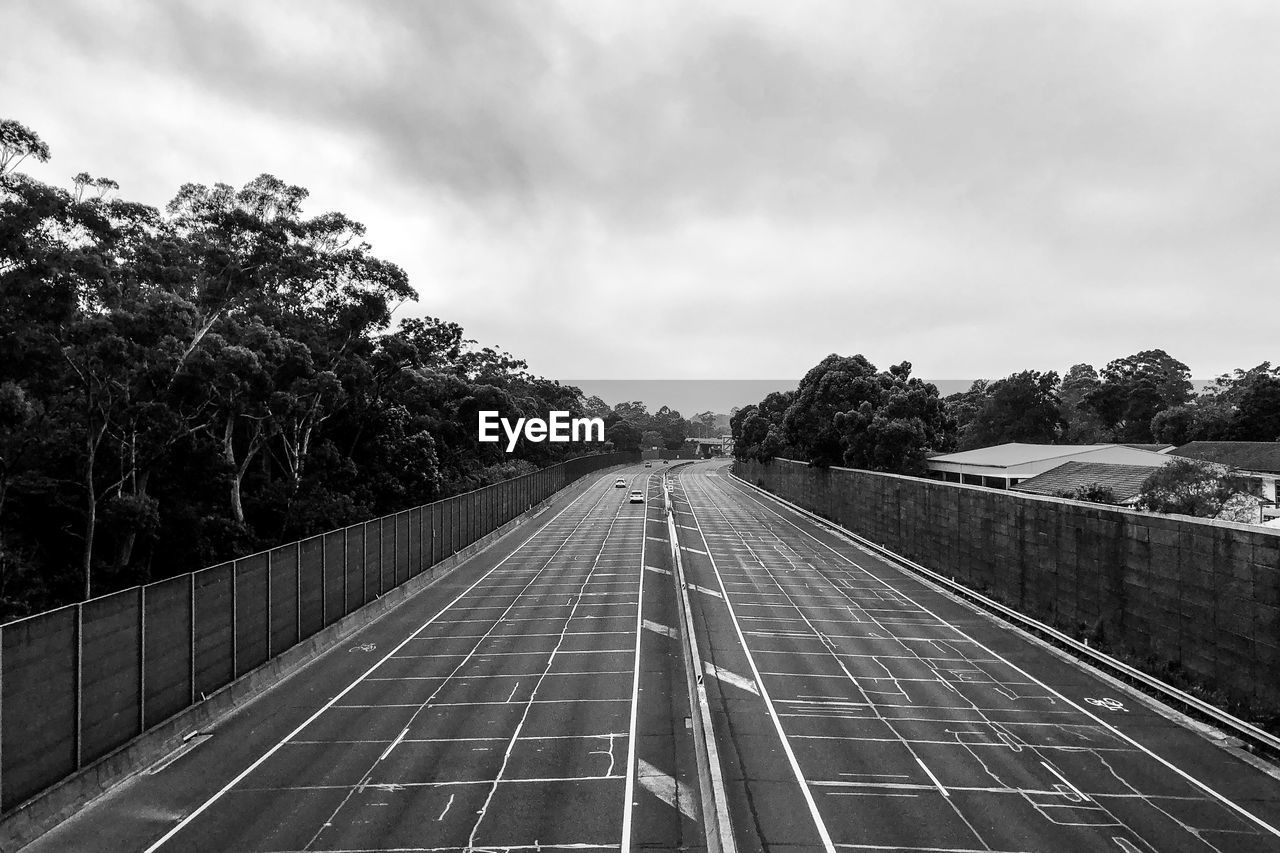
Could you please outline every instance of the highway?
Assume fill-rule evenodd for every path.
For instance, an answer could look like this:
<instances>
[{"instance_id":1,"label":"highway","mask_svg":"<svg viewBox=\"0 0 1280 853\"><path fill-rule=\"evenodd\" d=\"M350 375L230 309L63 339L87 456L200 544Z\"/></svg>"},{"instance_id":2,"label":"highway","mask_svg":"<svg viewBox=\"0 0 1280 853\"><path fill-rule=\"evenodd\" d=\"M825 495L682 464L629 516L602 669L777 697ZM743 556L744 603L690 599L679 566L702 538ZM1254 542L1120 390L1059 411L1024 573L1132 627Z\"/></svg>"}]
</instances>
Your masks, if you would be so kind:
<instances>
[{"instance_id":1,"label":"highway","mask_svg":"<svg viewBox=\"0 0 1280 853\"><path fill-rule=\"evenodd\" d=\"M659 567L668 562L659 478L640 466L591 477L571 502L550 510L519 545L489 565L471 566L399 608L391 625L376 624L245 708L189 754L136 778L26 849L34 851L217 851L592 850L673 849L700 843L686 757L692 754L682 722L688 713L677 641L662 626L669 623L673 592L669 572L645 571L646 560ZM649 492L646 503L627 502L631 487ZM274 723L280 717L302 718L293 727Z\"/></svg>"},{"instance_id":2,"label":"highway","mask_svg":"<svg viewBox=\"0 0 1280 853\"><path fill-rule=\"evenodd\" d=\"M1280 851L1280 771L1243 760L1160 708L731 477L726 462L634 467L585 477L504 539L25 848L30 853L109 851L244 851L248 853L705 849L704 807L691 708L675 582L683 574L711 730L733 843L738 851L900 851L904 853L1135 853ZM670 489L680 562L674 562L663 503L664 476ZM632 487L646 492L643 505L627 501Z\"/></svg>"},{"instance_id":3,"label":"highway","mask_svg":"<svg viewBox=\"0 0 1280 853\"><path fill-rule=\"evenodd\" d=\"M693 604L739 850L987 851L1153 853L1280 851L1280 779L1234 756L1095 675L881 559L729 477L727 463L682 468L675 493L676 521Z\"/></svg>"}]
</instances>

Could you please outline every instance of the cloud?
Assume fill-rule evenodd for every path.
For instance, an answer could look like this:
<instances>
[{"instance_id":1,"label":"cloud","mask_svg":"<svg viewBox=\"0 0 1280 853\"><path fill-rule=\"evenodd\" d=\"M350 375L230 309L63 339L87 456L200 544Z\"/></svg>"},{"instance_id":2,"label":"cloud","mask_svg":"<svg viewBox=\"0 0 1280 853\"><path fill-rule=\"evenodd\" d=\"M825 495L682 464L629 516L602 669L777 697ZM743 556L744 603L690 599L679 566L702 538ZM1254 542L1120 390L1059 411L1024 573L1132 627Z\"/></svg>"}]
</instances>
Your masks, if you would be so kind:
<instances>
[{"instance_id":1,"label":"cloud","mask_svg":"<svg viewBox=\"0 0 1280 853\"><path fill-rule=\"evenodd\" d=\"M1205 376L1271 357L1276 297L1280 114L1270 106L1280 58L1267 39L1280 23L1280 8L1271 3L1085 2L1075 4L842 2L467 2L85 3L18 3L14 24L31 36L16 43L5 100L52 142L58 169L102 171L160 204L185 180L242 182L264 170L312 188L316 208L338 207L367 222L377 250L408 268L423 298L412 310L456 319L483 342L502 344L550 375L583 375L584 360L602 376L798 376L829 351L866 352L877 364L911 359L926 376L996 376L1027 368L1060 369L1161 345Z\"/></svg>"}]
</instances>

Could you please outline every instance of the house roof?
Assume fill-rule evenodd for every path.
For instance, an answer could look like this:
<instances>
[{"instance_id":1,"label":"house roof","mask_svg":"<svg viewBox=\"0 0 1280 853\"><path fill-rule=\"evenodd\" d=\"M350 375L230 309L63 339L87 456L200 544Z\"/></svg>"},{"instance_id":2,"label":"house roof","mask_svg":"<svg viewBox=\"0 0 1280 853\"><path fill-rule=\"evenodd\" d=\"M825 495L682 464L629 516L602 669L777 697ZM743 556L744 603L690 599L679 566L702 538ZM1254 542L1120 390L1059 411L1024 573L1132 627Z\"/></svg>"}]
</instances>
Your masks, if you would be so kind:
<instances>
[{"instance_id":1,"label":"house roof","mask_svg":"<svg viewBox=\"0 0 1280 853\"><path fill-rule=\"evenodd\" d=\"M1079 445L1052 445L1011 443L930 457L930 461L959 463L986 466L1003 467L1056 458L1065 457L1113 446L1109 444Z\"/></svg>"},{"instance_id":2,"label":"house roof","mask_svg":"<svg viewBox=\"0 0 1280 853\"><path fill-rule=\"evenodd\" d=\"M1171 452L1175 446L1171 444L1153 444L1131 443L1125 443L1123 446L1135 449L1159 453Z\"/></svg>"},{"instance_id":3,"label":"house roof","mask_svg":"<svg viewBox=\"0 0 1280 853\"><path fill-rule=\"evenodd\" d=\"M1012 486L1012 490L1052 496L1065 492L1073 491L1092 484L1097 484L1109 488L1118 503L1128 502L1137 496L1143 483L1152 473L1154 469L1148 466L1070 461Z\"/></svg>"},{"instance_id":4,"label":"house roof","mask_svg":"<svg viewBox=\"0 0 1280 853\"><path fill-rule=\"evenodd\" d=\"M1214 441L1194 441L1170 451L1170 455L1227 465L1236 468L1255 472L1280 473L1280 442Z\"/></svg>"}]
</instances>

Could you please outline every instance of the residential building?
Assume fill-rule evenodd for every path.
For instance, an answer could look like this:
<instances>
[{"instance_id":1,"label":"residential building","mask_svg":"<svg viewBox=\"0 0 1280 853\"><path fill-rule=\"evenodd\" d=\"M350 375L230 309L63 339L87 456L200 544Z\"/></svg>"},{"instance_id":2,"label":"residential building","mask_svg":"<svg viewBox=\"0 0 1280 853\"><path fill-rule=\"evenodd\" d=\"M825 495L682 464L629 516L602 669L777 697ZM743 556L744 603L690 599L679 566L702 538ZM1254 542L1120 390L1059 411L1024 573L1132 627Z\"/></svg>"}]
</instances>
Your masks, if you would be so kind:
<instances>
[{"instance_id":1,"label":"residential building","mask_svg":"<svg viewBox=\"0 0 1280 853\"><path fill-rule=\"evenodd\" d=\"M1168 455L1225 465L1235 469L1259 483L1261 490L1263 519L1280 518L1280 508L1277 504L1278 481L1280 477L1280 442L1220 441L1194 441L1176 448Z\"/></svg>"},{"instance_id":2,"label":"residential building","mask_svg":"<svg viewBox=\"0 0 1280 853\"><path fill-rule=\"evenodd\" d=\"M1165 454L1118 444L1070 445L1051 445L1007 443L1001 445L935 456L925 460L929 476L935 479L996 488L1009 488L1070 461L1137 466L1155 468L1169 463L1171 457Z\"/></svg>"}]
</instances>

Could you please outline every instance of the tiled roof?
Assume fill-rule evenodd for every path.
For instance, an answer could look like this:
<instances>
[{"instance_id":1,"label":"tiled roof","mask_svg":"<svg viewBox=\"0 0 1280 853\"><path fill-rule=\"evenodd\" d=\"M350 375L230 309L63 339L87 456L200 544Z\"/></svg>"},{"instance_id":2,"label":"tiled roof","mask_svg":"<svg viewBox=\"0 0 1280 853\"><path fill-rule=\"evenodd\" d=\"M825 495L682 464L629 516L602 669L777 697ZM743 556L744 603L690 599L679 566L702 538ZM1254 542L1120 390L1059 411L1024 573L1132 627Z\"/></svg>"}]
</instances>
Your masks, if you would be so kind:
<instances>
[{"instance_id":1,"label":"tiled roof","mask_svg":"<svg viewBox=\"0 0 1280 853\"><path fill-rule=\"evenodd\" d=\"M1171 451L1169 455L1212 462L1250 471L1274 473L1280 473L1280 442L1212 441L1196 441L1181 446Z\"/></svg>"},{"instance_id":2,"label":"tiled roof","mask_svg":"<svg viewBox=\"0 0 1280 853\"><path fill-rule=\"evenodd\" d=\"M1012 490L1052 496L1076 490L1092 484L1097 484L1110 489L1118 503L1124 503L1136 497L1142 484L1153 472L1153 467L1116 464L1070 461L1019 483Z\"/></svg>"}]
</instances>

